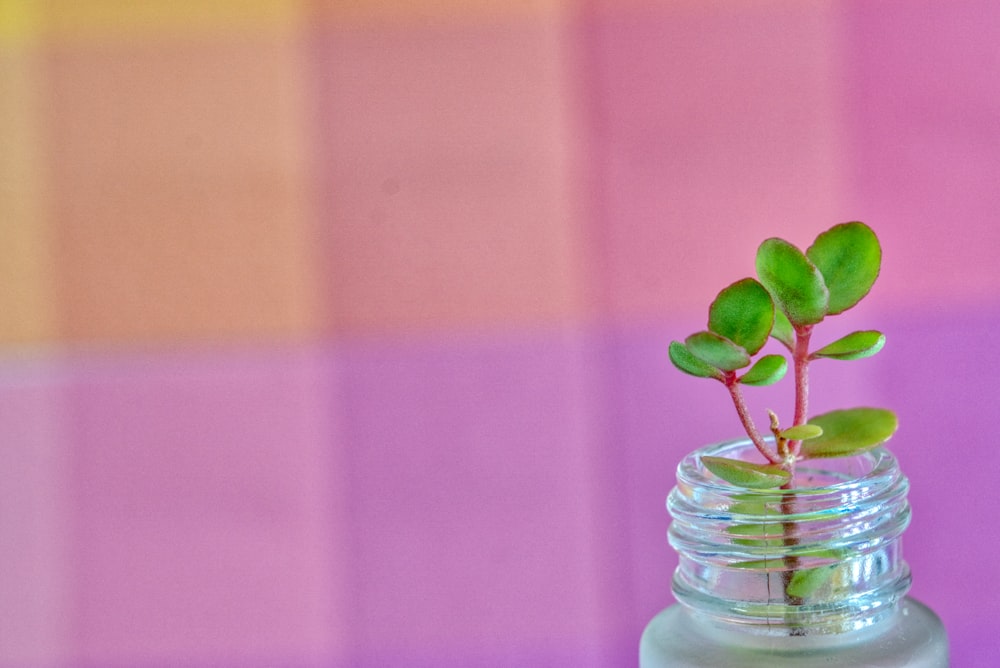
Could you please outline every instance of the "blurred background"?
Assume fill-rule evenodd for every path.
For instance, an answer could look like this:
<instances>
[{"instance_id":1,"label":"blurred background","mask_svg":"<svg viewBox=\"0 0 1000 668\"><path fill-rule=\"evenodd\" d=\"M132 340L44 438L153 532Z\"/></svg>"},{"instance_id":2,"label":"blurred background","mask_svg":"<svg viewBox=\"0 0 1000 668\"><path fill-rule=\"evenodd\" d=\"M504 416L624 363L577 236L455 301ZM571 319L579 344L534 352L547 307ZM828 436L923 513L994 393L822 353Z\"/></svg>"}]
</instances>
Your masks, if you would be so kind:
<instances>
[{"instance_id":1,"label":"blurred background","mask_svg":"<svg viewBox=\"0 0 1000 668\"><path fill-rule=\"evenodd\" d=\"M936 609L950 628L955 666L992 666L999 646L996 485L1000 456L992 438L1000 357L994 338L1000 319L1000 4L992 1L635 0L0 0L0 666L104 666L634 666L642 626L671 601L665 501L679 457L700 446L741 435L738 421L719 385L680 375L669 366L666 344L704 327L708 304L721 287L752 273L755 247L767 236L781 236L803 247L835 222L866 220L884 241L883 275L868 300L816 331L820 343L857 329L881 329L889 343L875 359L815 365L813 410L869 404L894 408L903 424L892 445L913 483L914 520L905 540L916 595ZM761 389L748 396L757 417L791 410L784 390Z\"/></svg>"}]
</instances>

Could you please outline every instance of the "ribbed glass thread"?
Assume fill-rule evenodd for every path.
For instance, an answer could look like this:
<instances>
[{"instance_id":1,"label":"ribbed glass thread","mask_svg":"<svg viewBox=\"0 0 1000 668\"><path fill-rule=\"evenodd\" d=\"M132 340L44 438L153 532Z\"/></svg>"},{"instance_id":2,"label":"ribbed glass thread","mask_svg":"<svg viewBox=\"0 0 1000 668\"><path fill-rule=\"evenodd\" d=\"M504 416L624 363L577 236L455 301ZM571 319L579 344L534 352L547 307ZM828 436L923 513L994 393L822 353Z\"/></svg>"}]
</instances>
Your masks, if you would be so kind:
<instances>
[{"instance_id":1,"label":"ribbed glass thread","mask_svg":"<svg viewBox=\"0 0 1000 668\"><path fill-rule=\"evenodd\" d=\"M881 447L846 458L810 460L798 465L793 490L750 490L734 486L712 475L701 463L700 456L711 455L759 462L759 456L750 441L735 441L705 448L686 457L678 466L677 483L666 502L672 519L668 538L680 557L672 583L676 600L716 625L764 635L827 635L873 627L894 611L910 587L910 573L901 551L901 535L909 523L908 484L891 452Z\"/></svg>"}]
</instances>

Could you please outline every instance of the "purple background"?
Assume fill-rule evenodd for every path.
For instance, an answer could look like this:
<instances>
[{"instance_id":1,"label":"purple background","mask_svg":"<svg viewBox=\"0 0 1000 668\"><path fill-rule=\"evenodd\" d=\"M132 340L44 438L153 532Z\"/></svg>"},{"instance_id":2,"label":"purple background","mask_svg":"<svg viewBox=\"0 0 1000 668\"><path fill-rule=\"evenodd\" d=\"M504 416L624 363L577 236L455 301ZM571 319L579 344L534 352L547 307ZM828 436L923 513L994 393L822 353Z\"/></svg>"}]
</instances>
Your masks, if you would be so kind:
<instances>
[{"instance_id":1,"label":"purple background","mask_svg":"<svg viewBox=\"0 0 1000 668\"><path fill-rule=\"evenodd\" d=\"M751 273L753 251L763 238L778 235L804 246L831 224L860 218L875 227L885 246L883 274L868 301L817 330L818 344L855 329L882 329L888 346L872 360L815 364L813 410L868 404L894 408L903 425L891 445L912 481L914 520L904 539L916 596L936 609L949 628L955 667L995 664L998 575L990 560L1000 543L992 497L1000 458L991 440L1000 356L991 339L1000 321L1000 4L993 2L572 2L360 4L260 1L261 15L235 27L167 2L149 24L117 14L9 25L0 34L0 82L22 82L0 111L44 109L28 140L18 135L2 164L5 237L43 239L25 252L51 263L51 285L0 255L12 302L0 302L0 364L0 666L634 666L642 626L672 600L664 502L679 458L702 445L739 436L739 425L720 386L677 374L666 357L666 344L703 327L709 301L721 287ZM750 390L754 415L789 408L789 389ZM103 71L110 66L137 78L162 65L140 91ZM39 193L46 205L26 218L11 206ZM14 305L45 316L33 330Z\"/></svg>"}]
</instances>

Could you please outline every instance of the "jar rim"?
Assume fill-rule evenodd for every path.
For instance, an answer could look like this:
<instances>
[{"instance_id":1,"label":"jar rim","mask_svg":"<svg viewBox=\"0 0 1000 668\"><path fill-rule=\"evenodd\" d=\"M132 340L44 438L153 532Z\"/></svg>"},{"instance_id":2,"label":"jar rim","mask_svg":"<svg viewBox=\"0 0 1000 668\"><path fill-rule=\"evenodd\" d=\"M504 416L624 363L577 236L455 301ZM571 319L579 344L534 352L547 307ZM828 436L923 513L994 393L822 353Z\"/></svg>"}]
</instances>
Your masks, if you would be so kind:
<instances>
[{"instance_id":1,"label":"jar rim","mask_svg":"<svg viewBox=\"0 0 1000 668\"><path fill-rule=\"evenodd\" d=\"M901 477L897 459L886 447L880 445L847 457L802 460L797 467L797 477L813 484L797 485L792 489L800 501L820 502L841 499L846 495L857 496L867 490L885 489ZM744 498L760 497L765 498L775 493L777 489L753 489L734 485L710 473L701 461L702 456L717 456L752 461L759 460L758 450L748 438L727 441L698 449L684 457L678 465L676 474L678 485L696 488L703 494L727 497L737 494ZM819 484L815 484L821 474L824 480Z\"/></svg>"}]
</instances>

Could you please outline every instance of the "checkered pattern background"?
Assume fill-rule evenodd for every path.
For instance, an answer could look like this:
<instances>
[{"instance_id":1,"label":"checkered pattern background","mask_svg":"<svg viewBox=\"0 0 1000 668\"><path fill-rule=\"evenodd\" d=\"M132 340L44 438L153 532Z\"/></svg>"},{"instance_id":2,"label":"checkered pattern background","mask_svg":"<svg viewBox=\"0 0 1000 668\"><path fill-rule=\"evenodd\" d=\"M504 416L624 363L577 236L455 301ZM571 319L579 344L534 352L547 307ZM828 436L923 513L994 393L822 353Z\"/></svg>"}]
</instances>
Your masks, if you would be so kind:
<instances>
[{"instance_id":1,"label":"checkered pattern background","mask_svg":"<svg viewBox=\"0 0 1000 668\"><path fill-rule=\"evenodd\" d=\"M1000 5L993 0L662 0L0 0L0 666L435 666L634 666L641 627L672 599L664 501L681 454L740 433L719 387L675 373L666 358L666 343L703 327L708 302L722 286L749 274L758 241L776 234L803 245L831 224L859 218L874 226L886 246L883 275L869 300L816 332L828 341L852 329L882 328L889 345L873 360L815 365L815 410L870 403L895 408L903 423L892 445L912 479L915 518L905 541L917 596L939 611L950 630L956 667L996 665L1000 534L993 500L1000 458L993 435L1000 351L993 343L1000 317ZM754 411L788 410L785 390L761 389L749 395Z\"/></svg>"}]
</instances>

